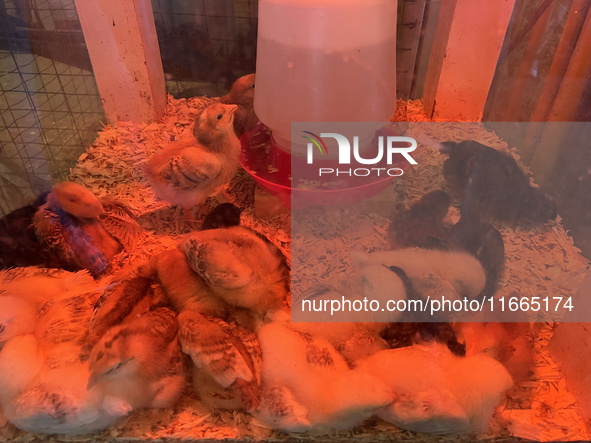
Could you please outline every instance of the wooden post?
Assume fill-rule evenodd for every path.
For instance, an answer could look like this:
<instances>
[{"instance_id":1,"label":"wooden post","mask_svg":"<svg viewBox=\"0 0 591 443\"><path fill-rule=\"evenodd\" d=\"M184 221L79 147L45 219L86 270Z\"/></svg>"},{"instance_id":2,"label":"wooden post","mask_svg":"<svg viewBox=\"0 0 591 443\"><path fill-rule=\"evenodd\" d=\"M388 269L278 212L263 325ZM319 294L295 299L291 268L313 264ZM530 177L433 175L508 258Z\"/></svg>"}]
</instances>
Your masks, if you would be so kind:
<instances>
[{"instance_id":1,"label":"wooden post","mask_svg":"<svg viewBox=\"0 0 591 443\"><path fill-rule=\"evenodd\" d=\"M589 8L589 4L588 0L574 0L572 5L554 57L534 112L531 119L532 122L545 122L547 120L563 79L576 44L577 38L580 32L586 17L586 12ZM530 124L520 152L521 158L524 163L529 164L533 156L541 137L540 125Z\"/></svg>"},{"instance_id":2,"label":"wooden post","mask_svg":"<svg viewBox=\"0 0 591 443\"><path fill-rule=\"evenodd\" d=\"M586 18L560 88L548 117L548 122L571 122L576 114L584 92L591 76L591 40L591 11L588 11ZM565 123L559 126L557 125L546 125L539 145L533 155L530 167L536 182L541 186L548 184L561 150L563 141L571 126Z\"/></svg>"},{"instance_id":3,"label":"wooden post","mask_svg":"<svg viewBox=\"0 0 591 443\"><path fill-rule=\"evenodd\" d=\"M511 0L488 2L469 0L442 0L436 32L424 88L423 103L427 114L436 119L449 120L465 120L469 121L480 120L492 81L515 1Z\"/></svg>"},{"instance_id":4,"label":"wooden post","mask_svg":"<svg viewBox=\"0 0 591 443\"><path fill-rule=\"evenodd\" d=\"M524 121L521 119L517 118L519 106L522 104L524 91L528 82L532 77L532 66L537 57L552 9L548 7L533 27L530 34L523 56L522 61L518 70L503 116L503 121Z\"/></svg>"},{"instance_id":5,"label":"wooden post","mask_svg":"<svg viewBox=\"0 0 591 443\"><path fill-rule=\"evenodd\" d=\"M110 123L114 123L118 120L149 123L163 116L166 106L167 97L163 69L150 0L75 0L75 2L106 116Z\"/></svg>"}]
</instances>

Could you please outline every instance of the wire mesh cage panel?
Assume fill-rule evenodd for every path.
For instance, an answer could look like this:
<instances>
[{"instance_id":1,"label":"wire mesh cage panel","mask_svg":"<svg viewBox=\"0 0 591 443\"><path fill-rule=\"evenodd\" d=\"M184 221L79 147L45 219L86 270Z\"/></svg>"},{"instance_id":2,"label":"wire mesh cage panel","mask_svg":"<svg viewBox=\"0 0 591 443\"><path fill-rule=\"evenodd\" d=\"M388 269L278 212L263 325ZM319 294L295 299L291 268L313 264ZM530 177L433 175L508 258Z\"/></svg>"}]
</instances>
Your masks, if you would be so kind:
<instances>
[{"instance_id":1,"label":"wire mesh cage panel","mask_svg":"<svg viewBox=\"0 0 591 443\"><path fill-rule=\"evenodd\" d=\"M26 2L6 0L0 3L0 153L0 214L5 214L24 205L39 193L50 188L52 181L65 180L80 154L85 150L95 137L104 114L73 0L30 1Z\"/></svg>"}]
</instances>

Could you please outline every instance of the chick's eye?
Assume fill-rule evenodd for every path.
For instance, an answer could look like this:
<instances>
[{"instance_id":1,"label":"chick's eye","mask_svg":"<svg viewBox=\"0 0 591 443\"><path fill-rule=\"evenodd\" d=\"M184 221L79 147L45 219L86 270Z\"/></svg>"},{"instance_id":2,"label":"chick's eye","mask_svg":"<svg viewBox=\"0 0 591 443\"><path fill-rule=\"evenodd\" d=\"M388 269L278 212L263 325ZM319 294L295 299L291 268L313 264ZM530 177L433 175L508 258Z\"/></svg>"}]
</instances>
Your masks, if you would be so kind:
<instances>
[{"instance_id":1,"label":"chick's eye","mask_svg":"<svg viewBox=\"0 0 591 443\"><path fill-rule=\"evenodd\" d=\"M221 120L221 119L223 116L223 114L219 114L217 117L217 120Z\"/></svg>"},{"instance_id":2,"label":"chick's eye","mask_svg":"<svg viewBox=\"0 0 591 443\"><path fill-rule=\"evenodd\" d=\"M253 90L255 88L255 84L254 83L251 87Z\"/></svg>"}]
</instances>

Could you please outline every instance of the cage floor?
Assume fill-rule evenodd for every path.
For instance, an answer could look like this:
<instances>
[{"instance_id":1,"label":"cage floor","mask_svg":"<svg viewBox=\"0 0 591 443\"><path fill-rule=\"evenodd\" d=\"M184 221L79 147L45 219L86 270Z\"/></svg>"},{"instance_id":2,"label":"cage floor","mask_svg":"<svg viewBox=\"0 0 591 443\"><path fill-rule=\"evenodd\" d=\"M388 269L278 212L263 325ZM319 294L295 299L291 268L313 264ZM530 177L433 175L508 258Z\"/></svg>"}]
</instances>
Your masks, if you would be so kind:
<instances>
[{"instance_id":1,"label":"cage floor","mask_svg":"<svg viewBox=\"0 0 591 443\"><path fill-rule=\"evenodd\" d=\"M156 200L143 175L142 168L151 155L171 142L190 135L195 115L213 100L201 98L175 100L170 96L165 118L148 126L121 122L104 128L95 142L79 159L69 178L91 189L97 195L121 198L140 214L140 223L144 230L134 254L121 253L115 260L111 276L132 263L136 264L177 243L180 236L193 230L184 220L181 208ZM134 413L117 426L99 435L87 436L52 436L53 441L138 441L147 439L210 440L231 439L242 440L293 441L313 440L318 442L347 440L364 441L390 440L422 442L463 440L459 437L427 436L404 431L382 421L370 420L354 430L327 435L287 434L263 427L247 414L226 411L208 412L199 401L189 385L175 408ZM509 395L506 405L498 410L487 434L477 437L488 440L508 441L521 438L543 441L590 439L585 422L555 363L546 349L554 326L549 323L537 323L535 340L536 360L533 377L515 387ZM495 225L503 235L508 256L503 284L514 286L525 294L538 293L569 294L576 290L584 276L589 264L559 223L549 223L531 230L504 224ZM254 180L242 170L230 184L229 194L239 206L246 208L242 215L242 223L261 232L291 257L290 215L282 215L267 219L254 218ZM325 220L335 220L323 211L339 212L340 208L327 208L318 211L318 225L324 229L345 229L360 234L346 237L356 239L344 245L337 235L330 238L337 249L383 249L387 247L386 231L389 221L379 214L355 211L344 224L327 224ZM429 191L446 187L441 171L443 159L439 153L425 148L417 151L415 157L422 168L407 170L404 181L395 181L388 191L395 196L392 204L407 204ZM504 142L478 124L472 124L469 133L459 123L440 125L439 133L430 135L438 139L456 140L473 139L502 150L509 149ZM413 131L413 122L428 121L418 102L400 103L395 119L409 122L409 132ZM25 442L47 440L46 436L23 432L6 423L0 430L0 442ZM327 257L320 263L329 271L349 264ZM311 278L304 271L292 285L306 287L311 284ZM458 219L458 209L451 208L448 216L452 222ZM310 254L318 255L325 245L310 246Z\"/></svg>"}]
</instances>

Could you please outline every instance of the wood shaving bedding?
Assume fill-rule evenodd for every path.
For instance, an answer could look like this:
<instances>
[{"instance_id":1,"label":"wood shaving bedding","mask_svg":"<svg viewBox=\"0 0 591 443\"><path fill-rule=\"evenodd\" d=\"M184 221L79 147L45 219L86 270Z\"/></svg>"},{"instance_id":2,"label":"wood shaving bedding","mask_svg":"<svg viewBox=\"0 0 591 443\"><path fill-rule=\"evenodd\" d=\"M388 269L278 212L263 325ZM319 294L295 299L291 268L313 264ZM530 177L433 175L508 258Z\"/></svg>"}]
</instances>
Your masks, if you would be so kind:
<instances>
[{"instance_id":1,"label":"wood shaving bedding","mask_svg":"<svg viewBox=\"0 0 591 443\"><path fill-rule=\"evenodd\" d=\"M122 252L114 261L111 275L177 244L181 236L194 230L182 217L182 209L156 199L143 176L143 167L152 154L171 142L190 135L195 116L213 100L208 98L174 99L170 96L165 117L150 125L119 122L116 127L106 126L91 147L83 153L69 178L87 187L99 197L107 196L123 199L138 215L143 231L134 253ZM219 411L213 414L204 409L189 386L175 408L134 413L118 426L94 436L46 436L21 431L10 425L0 426L0 442L74 441L113 442L134 442L148 440L181 440L218 441L223 439L278 442L287 441L334 442L348 440L363 442L376 441L435 442L472 441L459 436L429 436L401 430L386 422L371 419L354 430L327 435L287 434L260 426L251 416L239 412ZM540 323L535 342L536 355L534 376L513 389L503 410L498 411L488 434L478 438L512 442L517 437L544 441L557 440L587 440L591 437L561 374L547 350L553 327L552 323ZM589 265L560 224L549 224L527 229L503 223L495 223L503 236L508 257L503 285L520 288L526 295L571 294L580 283ZM294 221L305 228L312 237L327 239L321 243L302 235L293 239L307 251L293 264L300 270L293 282L293 290L305 289L314 283L316 271L307 267L306 262L320 267L321 275L327 278L337 270L351 276L354 272L346 251L357 249L368 251L387 249L387 231L389 220L378 214L335 208L317 208L306 212L306 220L293 212ZM389 191L393 191L392 209L403 209L427 192L446 187L441 171L443 156L433 148L421 147L414 155L420 166L407 169L402 180L394 180ZM254 214L254 180L242 169L229 185L229 193L233 203L244 208L241 223L265 235L291 259L291 231L289 214L267 219L255 219ZM438 140L455 140L472 139L510 153L519 161L517 152L480 124L439 123L435 134L426 134ZM417 122L429 121L419 101L399 102L395 120L408 122L408 134L412 135ZM459 219L459 210L452 206L446 220L452 223ZM211 200L207 204L213 208L218 202Z\"/></svg>"}]
</instances>

